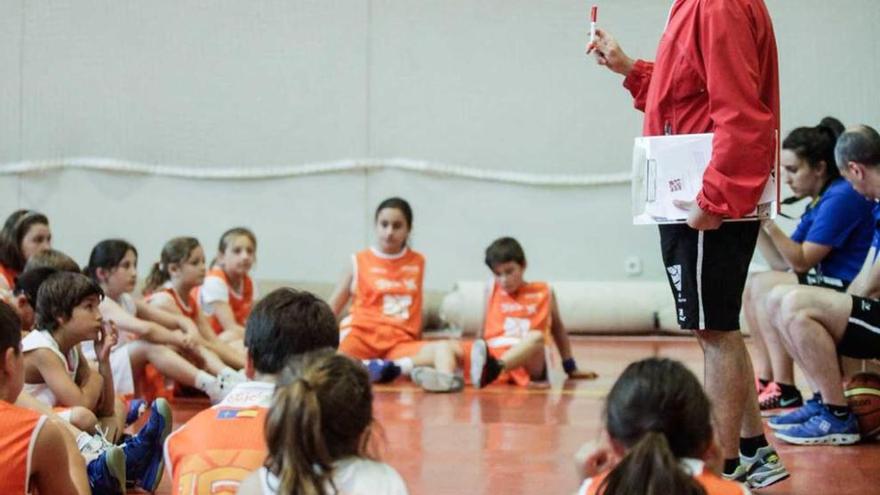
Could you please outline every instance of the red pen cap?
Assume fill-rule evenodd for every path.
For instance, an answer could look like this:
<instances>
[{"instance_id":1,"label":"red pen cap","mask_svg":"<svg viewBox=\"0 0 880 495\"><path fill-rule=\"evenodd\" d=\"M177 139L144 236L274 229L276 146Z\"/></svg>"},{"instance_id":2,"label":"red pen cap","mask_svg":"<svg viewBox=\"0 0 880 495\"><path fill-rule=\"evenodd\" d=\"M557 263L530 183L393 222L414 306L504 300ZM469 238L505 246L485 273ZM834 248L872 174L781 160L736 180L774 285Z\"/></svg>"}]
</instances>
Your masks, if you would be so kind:
<instances>
[{"instance_id":1,"label":"red pen cap","mask_svg":"<svg viewBox=\"0 0 880 495\"><path fill-rule=\"evenodd\" d=\"M594 5L591 9L591 22L597 22L597 18L598 6Z\"/></svg>"}]
</instances>

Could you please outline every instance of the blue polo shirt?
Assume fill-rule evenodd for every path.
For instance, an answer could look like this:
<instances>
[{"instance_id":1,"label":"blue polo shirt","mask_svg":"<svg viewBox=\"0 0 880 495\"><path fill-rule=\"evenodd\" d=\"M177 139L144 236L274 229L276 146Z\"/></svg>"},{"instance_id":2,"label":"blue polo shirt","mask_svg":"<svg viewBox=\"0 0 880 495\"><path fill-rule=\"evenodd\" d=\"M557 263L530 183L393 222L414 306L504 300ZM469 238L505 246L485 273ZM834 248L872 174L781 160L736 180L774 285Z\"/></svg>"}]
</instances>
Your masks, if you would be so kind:
<instances>
[{"instance_id":1,"label":"blue polo shirt","mask_svg":"<svg viewBox=\"0 0 880 495\"><path fill-rule=\"evenodd\" d=\"M814 204L808 206L791 238L798 243L809 242L832 247L831 252L815 267L821 275L837 278L848 283L857 275L873 242L880 240L875 238L876 222L874 212L875 203L866 199L858 193L843 178L837 178L829 185Z\"/></svg>"}]
</instances>

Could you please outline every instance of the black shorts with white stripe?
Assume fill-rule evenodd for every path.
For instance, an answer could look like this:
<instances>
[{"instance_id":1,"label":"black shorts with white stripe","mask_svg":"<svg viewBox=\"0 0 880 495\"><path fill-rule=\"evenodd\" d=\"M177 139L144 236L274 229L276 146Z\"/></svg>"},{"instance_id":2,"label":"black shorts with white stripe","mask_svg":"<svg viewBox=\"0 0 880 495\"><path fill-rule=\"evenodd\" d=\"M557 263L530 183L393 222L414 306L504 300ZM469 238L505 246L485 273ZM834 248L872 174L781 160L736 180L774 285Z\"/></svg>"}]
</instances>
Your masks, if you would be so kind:
<instances>
[{"instance_id":1,"label":"black shorts with white stripe","mask_svg":"<svg viewBox=\"0 0 880 495\"><path fill-rule=\"evenodd\" d=\"M742 304L742 296L749 267L756 245L760 224L756 221L726 222L717 230L699 231L692 229L685 224L663 225L659 226L663 259L671 289L675 300L678 323L682 329L697 330L735 331L740 329L739 317Z\"/></svg>"},{"instance_id":2,"label":"black shorts with white stripe","mask_svg":"<svg viewBox=\"0 0 880 495\"><path fill-rule=\"evenodd\" d=\"M844 356L860 359L873 359L880 358L880 300L863 298L852 295L853 303L848 325L841 340L837 345L837 352Z\"/></svg>"},{"instance_id":3,"label":"black shorts with white stripe","mask_svg":"<svg viewBox=\"0 0 880 495\"><path fill-rule=\"evenodd\" d=\"M798 282L801 285L831 289L840 292L845 292L849 285L849 283L837 278L822 275L815 273L808 273L804 274L797 274Z\"/></svg>"}]
</instances>

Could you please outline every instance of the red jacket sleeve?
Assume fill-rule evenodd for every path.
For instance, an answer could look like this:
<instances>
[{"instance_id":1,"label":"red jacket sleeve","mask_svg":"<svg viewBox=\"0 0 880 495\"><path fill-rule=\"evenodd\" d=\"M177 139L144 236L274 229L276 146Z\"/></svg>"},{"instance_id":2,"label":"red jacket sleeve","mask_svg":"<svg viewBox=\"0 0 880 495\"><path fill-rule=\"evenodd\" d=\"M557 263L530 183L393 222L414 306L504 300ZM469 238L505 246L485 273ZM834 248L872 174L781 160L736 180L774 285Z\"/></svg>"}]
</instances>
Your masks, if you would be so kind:
<instances>
[{"instance_id":1,"label":"red jacket sleeve","mask_svg":"<svg viewBox=\"0 0 880 495\"><path fill-rule=\"evenodd\" d=\"M713 153L703 179L703 187L697 198L699 206L708 212L740 219L755 208L768 178L776 153L775 134L777 123L773 109L762 101L762 88L775 83L777 75L764 73L761 57L766 55L758 43L754 12L748 12L742 1L707 0L701 14L699 37L696 41L705 64L710 117L714 126ZM773 64L772 71L778 70Z\"/></svg>"},{"instance_id":2,"label":"red jacket sleeve","mask_svg":"<svg viewBox=\"0 0 880 495\"><path fill-rule=\"evenodd\" d=\"M629 74L625 78L623 84L626 89L630 91L634 99L634 104L635 108L641 111L645 111L648 90L653 70L653 63L642 60L637 60Z\"/></svg>"}]
</instances>

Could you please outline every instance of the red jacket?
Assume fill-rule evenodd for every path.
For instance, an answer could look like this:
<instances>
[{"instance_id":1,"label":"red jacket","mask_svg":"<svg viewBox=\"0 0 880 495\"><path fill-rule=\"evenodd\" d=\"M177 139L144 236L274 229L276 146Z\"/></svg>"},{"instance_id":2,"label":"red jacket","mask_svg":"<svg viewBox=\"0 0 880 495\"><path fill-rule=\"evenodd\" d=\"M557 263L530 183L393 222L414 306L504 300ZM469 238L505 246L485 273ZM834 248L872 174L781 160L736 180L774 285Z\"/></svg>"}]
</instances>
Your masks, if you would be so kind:
<instances>
[{"instance_id":1,"label":"red jacket","mask_svg":"<svg viewBox=\"0 0 880 495\"><path fill-rule=\"evenodd\" d=\"M682 134L714 132L713 152L697 201L701 208L712 213L738 218L749 213L756 207L777 155L777 133L780 126L779 85L777 50L772 24L763 0L676 0L670 12L668 24L659 44L655 63L638 60L623 84L635 97L635 107L645 112L644 135Z\"/></svg>"}]
</instances>

